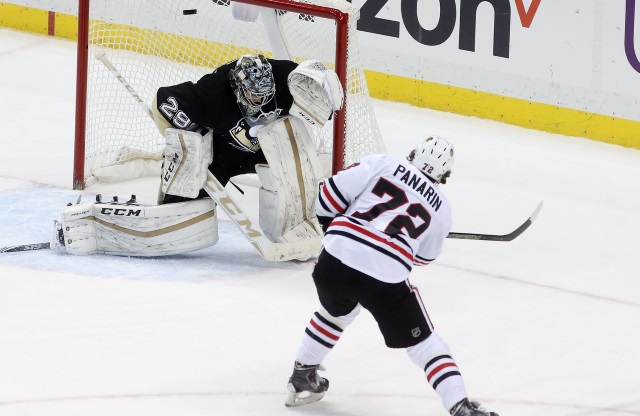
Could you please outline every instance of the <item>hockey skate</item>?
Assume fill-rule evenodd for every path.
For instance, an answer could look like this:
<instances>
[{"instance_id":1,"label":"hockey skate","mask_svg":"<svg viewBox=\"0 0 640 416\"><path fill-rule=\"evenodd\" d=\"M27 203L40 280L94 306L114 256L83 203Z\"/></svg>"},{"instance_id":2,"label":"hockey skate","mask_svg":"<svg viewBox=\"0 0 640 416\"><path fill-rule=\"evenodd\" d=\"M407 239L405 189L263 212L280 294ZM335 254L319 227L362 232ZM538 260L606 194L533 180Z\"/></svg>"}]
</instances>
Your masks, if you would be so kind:
<instances>
[{"instance_id":1,"label":"hockey skate","mask_svg":"<svg viewBox=\"0 0 640 416\"><path fill-rule=\"evenodd\" d=\"M289 394L284 405L288 407L300 406L319 401L323 397L329 386L329 381L325 378L319 376L317 372L320 365L305 365L296 361L294 365L294 371L290 378L287 386Z\"/></svg>"},{"instance_id":2,"label":"hockey skate","mask_svg":"<svg viewBox=\"0 0 640 416\"><path fill-rule=\"evenodd\" d=\"M467 399L463 399L455 405L454 405L450 411L451 416L500 416L494 412L488 412L483 409L478 402L472 402Z\"/></svg>"}]
</instances>

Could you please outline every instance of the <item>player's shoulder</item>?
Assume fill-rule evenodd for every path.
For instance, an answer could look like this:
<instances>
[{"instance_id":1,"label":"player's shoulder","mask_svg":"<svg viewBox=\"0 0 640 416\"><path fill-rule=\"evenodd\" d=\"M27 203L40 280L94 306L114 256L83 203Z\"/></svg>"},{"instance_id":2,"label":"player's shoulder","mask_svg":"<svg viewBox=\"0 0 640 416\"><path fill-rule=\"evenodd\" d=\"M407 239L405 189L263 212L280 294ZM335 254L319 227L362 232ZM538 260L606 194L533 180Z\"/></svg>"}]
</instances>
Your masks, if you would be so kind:
<instances>
[{"instance_id":1,"label":"player's shoulder","mask_svg":"<svg viewBox=\"0 0 640 416\"><path fill-rule=\"evenodd\" d=\"M212 73L214 74L216 73L221 74L225 76L234 68L235 68L237 64L237 60L232 60L221 65L215 69Z\"/></svg>"},{"instance_id":2,"label":"player's shoulder","mask_svg":"<svg viewBox=\"0 0 640 416\"><path fill-rule=\"evenodd\" d=\"M375 154L364 157L361 161L361 163L369 165L374 170L378 171L382 174L389 171L396 171L399 166L404 166L404 170L411 165L407 161L391 155L387 154Z\"/></svg>"},{"instance_id":3,"label":"player's shoulder","mask_svg":"<svg viewBox=\"0 0 640 416\"><path fill-rule=\"evenodd\" d=\"M375 165L388 164L396 164L402 161L401 160L391 155L387 154L372 154L366 156L362 158L361 163L366 163Z\"/></svg>"},{"instance_id":4,"label":"player's shoulder","mask_svg":"<svg viewBox=\"0 0 640 416\"><path fill-rule=\"evenodd\" d=\"M298 65L296 62L288 60L281 60L268 58L267 61L271 64L274 74L279 74L283 73L287 75L295 69Z\"/></svg>"}]
</instances>

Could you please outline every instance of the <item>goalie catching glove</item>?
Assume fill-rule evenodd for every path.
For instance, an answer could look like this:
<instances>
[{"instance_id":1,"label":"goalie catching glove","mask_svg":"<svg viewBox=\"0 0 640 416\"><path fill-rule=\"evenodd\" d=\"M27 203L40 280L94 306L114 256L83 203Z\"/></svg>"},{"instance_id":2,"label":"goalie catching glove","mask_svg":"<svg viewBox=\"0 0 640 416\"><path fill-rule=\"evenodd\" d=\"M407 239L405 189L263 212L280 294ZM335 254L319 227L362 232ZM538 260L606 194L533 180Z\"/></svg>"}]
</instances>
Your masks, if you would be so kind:
<instances>
[{"instance_id":1,"label":"goalie catching glove","mask_svg":"<svg viewBox=\"0 0 640 416\"><path fill-rule=\"evenodd\" d=\"M295 100L288 113L313 125L323 126L332 116L334 112L342 108L344 100L344 92L338 76L334 71L328 69L321 61L308 60L300 63L296 69L289 74L288 79L289 90Z\"/></svg>"}]
</instances>

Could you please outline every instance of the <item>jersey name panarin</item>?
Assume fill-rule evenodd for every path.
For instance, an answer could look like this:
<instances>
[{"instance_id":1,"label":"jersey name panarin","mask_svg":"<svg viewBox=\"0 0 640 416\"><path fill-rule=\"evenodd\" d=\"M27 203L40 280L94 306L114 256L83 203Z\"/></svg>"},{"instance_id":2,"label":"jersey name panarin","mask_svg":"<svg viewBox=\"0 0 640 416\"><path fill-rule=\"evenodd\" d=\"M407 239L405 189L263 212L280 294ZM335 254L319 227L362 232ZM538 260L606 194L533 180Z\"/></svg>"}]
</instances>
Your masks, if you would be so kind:
<instances>
[{"instance_id":1,"label":"jersey name panarin","mask_svg":"<svg viewBox=\"0 0 640 416\"><path fill-rule=\"evenodd\" d=\"M319 216L334 217L323 239L325 249L345 264L384 282L399 283L406 279L414 265L425 265L432 261L441 253L443 242L452 227L451 210L448 200L424 173L409 163L387 155L372 155L364 158L360 164L343 171L325 181L316 203L316 209Z\"/></svg>"}]
</instances>

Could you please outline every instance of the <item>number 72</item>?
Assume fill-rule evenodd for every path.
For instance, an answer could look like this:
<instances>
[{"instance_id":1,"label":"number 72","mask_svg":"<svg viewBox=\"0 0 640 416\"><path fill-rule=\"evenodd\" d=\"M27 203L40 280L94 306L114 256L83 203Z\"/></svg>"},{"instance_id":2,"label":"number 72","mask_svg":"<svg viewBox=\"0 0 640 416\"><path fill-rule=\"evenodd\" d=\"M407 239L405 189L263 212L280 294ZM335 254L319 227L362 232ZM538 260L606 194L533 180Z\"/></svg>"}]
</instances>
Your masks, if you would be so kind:
<instances>
[{"instance_id":1,"label":"number 72","mask_svg":"<svg viewBox=\"0 0 640 416\"><path fill-rule=\"evenodd\" d=\"M369 210L365 212L356 212L351 216L368 221L375 219L385 212L397 210L399 212L388 224L384 232L390 235L394 235L399 233L404 229L409 237L413 238L417 238L426 231L430 224L431 220L431 216L425 207L420 203L412 203L403 211L398 209L409 202L408 198L404 190L398 187L388 180L384 178L380 178L372 190L373 194L381 198L386 195L392 197L389 200L376 204ZM423 224L416 226L412 218L419 218L423 220Z\"/></svg>"}]
</instances>

